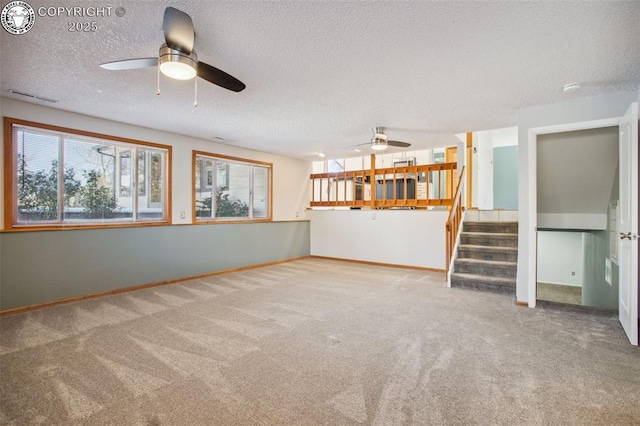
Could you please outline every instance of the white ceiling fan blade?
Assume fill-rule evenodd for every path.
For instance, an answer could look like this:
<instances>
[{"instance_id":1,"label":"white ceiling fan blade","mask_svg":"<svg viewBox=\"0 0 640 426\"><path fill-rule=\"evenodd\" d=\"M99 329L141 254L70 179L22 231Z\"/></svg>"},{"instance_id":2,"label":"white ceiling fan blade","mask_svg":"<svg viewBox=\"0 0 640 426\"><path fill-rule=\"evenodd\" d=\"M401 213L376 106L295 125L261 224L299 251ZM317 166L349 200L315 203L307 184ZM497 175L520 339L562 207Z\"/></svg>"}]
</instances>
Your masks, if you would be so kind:
<instances>
[{"instance_id":1,"label":"white ceiling fan blade","mask_svg":"<svg viewBox=\"0 0 640 426\"><path fill-rule=\"evenodd\" d=\"M158 60L157 56L152 58L141 58L124 60L104 63L99 66L108 70L117 70L115 71L124 70L137 69L150 67L154 67L158 65Z\"/></svg>"}]
</instances>

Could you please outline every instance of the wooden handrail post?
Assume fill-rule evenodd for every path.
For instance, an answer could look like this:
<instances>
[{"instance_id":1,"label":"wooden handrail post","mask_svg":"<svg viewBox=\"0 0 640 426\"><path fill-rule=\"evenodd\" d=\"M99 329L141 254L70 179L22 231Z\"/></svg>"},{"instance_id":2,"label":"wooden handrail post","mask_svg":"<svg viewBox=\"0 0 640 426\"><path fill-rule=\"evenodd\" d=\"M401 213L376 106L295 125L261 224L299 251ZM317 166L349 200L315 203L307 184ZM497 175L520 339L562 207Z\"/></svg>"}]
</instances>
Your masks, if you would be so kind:
<instances>
[{"instance_id":1,"label":"wooden handrail post","mask_svg":"<svg viewBox=\"0 0 640 426\"><path fill-rule=\"evenodd\" d=\"M450 266L452 255L453 257L453 251L459 228L460 222L462 218L462 208L461 191L463 179L465 178L465 168L463 165L459 178L452 204L446 224L446 270L448 271Z\"/></svg>"},{"instance_id":2,"label":"wooden handrail post","mask_svg":"<svg viewBox=\"0 0 640 426\"><path fill-rule=\"evenodd\" d=\"M376 177L375 173L376 167L375 161L376 163L376 157L374 152L370 156L370 164L371 176L370 180L371 192L371 208L374 209L376 208Z\"/></svg>"}]
</instances>

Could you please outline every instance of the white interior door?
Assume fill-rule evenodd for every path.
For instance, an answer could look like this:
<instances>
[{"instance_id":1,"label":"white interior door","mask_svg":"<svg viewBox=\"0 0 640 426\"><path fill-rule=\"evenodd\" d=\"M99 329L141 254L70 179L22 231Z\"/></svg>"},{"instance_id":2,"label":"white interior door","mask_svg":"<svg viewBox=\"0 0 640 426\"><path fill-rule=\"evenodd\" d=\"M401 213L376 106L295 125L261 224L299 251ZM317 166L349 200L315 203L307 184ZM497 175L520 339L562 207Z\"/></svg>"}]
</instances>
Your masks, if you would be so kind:
<instances>
[{"instance_id":1,"label":"white interior door","mask_svg":"<svg viewBox=\"0 0 640 426\"><path fill-rule=\"evenodd\" d=\"M620 193L618 226L619 292L619 319L632 345L638 345L638 141L638 103L633 103L629 108L620 123L619 155Z\"/></svg>"}]
</instances>

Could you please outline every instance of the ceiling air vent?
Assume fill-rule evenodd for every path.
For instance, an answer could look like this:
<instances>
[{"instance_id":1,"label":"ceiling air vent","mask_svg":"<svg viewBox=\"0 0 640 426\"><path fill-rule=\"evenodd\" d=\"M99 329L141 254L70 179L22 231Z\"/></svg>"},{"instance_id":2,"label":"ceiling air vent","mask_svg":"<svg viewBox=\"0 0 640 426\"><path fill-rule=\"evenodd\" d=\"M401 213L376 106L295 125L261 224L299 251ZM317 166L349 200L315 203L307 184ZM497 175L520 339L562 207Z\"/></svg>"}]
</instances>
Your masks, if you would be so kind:
<instances>
[{"instance_id":1,"label":"ceiling air vent","mask_svg":"<svg viewBox=\"0 0 640 426\"><path fill-rule=\"evenodd\" d=\"M58 101L54 99L38 96L36 95L23 92L12 89L11 88L8 92L13 94L31 98L51 103L58 103Z\"/></svg>"}]
</instances>

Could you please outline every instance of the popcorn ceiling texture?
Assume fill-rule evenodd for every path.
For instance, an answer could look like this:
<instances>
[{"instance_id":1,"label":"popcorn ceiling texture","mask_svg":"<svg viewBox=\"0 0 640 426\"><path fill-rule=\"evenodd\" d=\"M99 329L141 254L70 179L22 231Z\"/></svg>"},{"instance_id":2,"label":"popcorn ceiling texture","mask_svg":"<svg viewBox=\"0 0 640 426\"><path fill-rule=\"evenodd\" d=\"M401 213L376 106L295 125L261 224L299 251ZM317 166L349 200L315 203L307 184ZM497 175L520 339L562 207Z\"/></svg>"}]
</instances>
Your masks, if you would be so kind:
<instances>
[{"instance_id":1,"label":"popcorn ceiling texture","mask_svg":"<svg viewBox=\"0 0 640 426\"><path fill-rule=\"evenodd\" d=\"M19 37L1 31L1 95L12 89L60 100L54 107L123 122L214 140L217 136L239 146L303 158L321 150L332 156L348 154L347 146L369 141L372 126L387 126L390 139L409 141L417 149L455 144L454 133L515 126L519 108L558 102L562 100L637 89L640 85L640 32L635 31L640 14L640 1L595 2L327 2L323 1L235 2L206 2L181 0L171 4L192 16L196 31L196 49L200 60L229 72L248 85L244 93L233 93L199 80L197 109L193 107L193 81L181 82L161 78L161 96L156 96L156 69L109 71L99 68L100 63L123 59L156 56L163 41L162 20L165 3L148 1L120 1L126 12L123 17L109 16L92 18L38 17L32 31ZM96 20L96 32L68 32L69 21ZM563 84L581 81L583 89L571 94L561 93Z\"/></svg>"}]
</instances>

